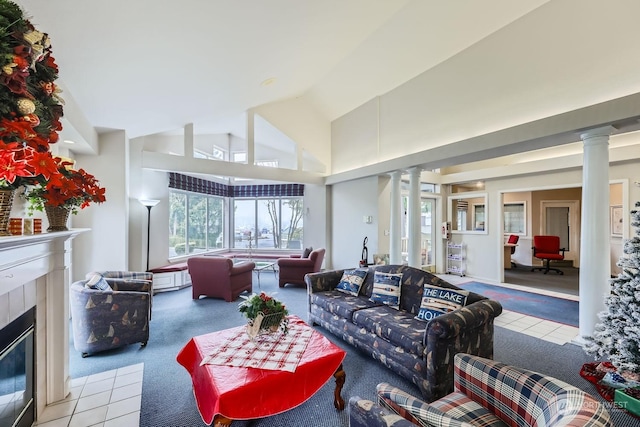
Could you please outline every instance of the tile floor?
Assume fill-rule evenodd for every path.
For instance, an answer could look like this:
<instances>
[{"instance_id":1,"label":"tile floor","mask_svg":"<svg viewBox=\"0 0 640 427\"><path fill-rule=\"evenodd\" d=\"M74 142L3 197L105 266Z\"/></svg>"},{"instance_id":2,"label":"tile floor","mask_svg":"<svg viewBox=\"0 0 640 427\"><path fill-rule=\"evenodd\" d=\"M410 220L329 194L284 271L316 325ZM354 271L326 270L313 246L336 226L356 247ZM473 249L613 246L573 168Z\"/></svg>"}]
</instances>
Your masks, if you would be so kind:
<instances>
[{"instance_id":1,"label":"tile floor","mask_svg":"<svg viewBox=\"0 0 640 427\"><path fill-rule=\"evenodd\" d=\"M140 363L110 371L72 380L70 396L65 400L47 407L36 425L40 427L139 427L139 422L144 364ZM574 342L578 336L578 328L505 310L495 321L495 325L509 329L561 345ZM450 275L438 275L452 284L468 282L469 278ZM577 298L570 295L541 291L542 294L576 300ZM501 284L499 285L528 291L532 290L517 285Z\"/></svg>"},{"instance_id":2,"label":"tile floor","mask_svg":"<svg viewBox=\"0 0 640 427\"><path fill-rule=\"evenodd\" d=\"M69 398L46 407L41 417L35 425L41 427L138 427L139 425L144 364L140 363L72 380Z\"/></svg>"}]
</instances>

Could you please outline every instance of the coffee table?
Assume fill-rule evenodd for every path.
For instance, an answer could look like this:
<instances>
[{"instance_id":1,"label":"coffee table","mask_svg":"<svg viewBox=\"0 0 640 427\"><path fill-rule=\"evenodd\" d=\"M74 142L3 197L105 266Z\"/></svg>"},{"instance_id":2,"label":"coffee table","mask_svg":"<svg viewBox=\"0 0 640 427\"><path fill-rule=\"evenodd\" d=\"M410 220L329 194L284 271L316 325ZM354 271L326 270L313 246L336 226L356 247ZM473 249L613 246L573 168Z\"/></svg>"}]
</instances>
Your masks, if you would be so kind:
<instances>
[{"instance_id":1,"label":"coffee table","mask_svg":"<svg viewBox=\"0 0 640 427\"><path fill-rule=\"evenodd\" d=\"M275 262L267 261L254 261L255 265L254 270L256 273L259 287L261 286L260 283L260 273L265 270L270 268L273 272L276 277L276 273Z\"/></svg>"},{"instance_id":2,"label":"coffee table","mask_svg":"<svg viewBox=\"0 0 640 427\"><path fill-rule=\"evenodd\" d=\"M309 342L294 372L207 364L200 366L201 361L228 339L238 334L239 330L244 330L245 326L228 329L194 337L183 347L177 356L177 360L191 375L194 394L198 409L204 422L218 426L229 426L233 420L243 420L260 418L277 414L291 409L303 403L315 394L331 377L335 377L334 405L337 410L344 410L344 401L340 394L346 377L342 364L346 352L335 345L296 316L289 316L289 324L312 329Z\"/></svg>"}]
</instances>

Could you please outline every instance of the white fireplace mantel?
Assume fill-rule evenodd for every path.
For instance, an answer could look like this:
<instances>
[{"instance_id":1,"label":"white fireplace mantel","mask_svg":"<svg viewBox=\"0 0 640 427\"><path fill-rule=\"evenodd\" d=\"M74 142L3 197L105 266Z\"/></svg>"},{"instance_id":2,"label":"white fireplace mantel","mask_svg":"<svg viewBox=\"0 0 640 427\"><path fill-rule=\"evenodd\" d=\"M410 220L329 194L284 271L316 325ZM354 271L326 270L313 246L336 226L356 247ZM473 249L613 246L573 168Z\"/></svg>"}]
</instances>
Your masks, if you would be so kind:
<instances>
[{"instance_id":1,"label":"white fireplace mantel","mask_svg":"<svg viewBox=\"0 0 640 427\"><path fill-rule=\"evenodd\" d=\"M19 236L0 237L0 327L3 327L35 305L36 309L36 399L37 403L36 417L40 416L46 405L65 399L70 391L69 358L69 293L71 258L71 242L74 237L89 229L74 229L67 231Z\"/></svg>"}]
</instances>

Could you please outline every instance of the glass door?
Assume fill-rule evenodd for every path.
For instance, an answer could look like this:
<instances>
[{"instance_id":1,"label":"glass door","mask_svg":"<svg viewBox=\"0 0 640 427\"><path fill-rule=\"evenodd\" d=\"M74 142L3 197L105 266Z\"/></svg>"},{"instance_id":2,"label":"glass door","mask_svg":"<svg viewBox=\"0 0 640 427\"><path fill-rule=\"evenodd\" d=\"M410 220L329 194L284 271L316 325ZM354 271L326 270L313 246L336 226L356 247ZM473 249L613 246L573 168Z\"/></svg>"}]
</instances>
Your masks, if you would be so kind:
<instances>
[{"instance_id":1,"label":"glass door","mask_svg":"<svg viewBox=\"0 0 640 427\"><path fill-rule=\"evenodd\" d=\"M427 269L430 271L435 271L434 249L433 245L434 241L435 221L435 214L436 200L432 198L421 197L421 256L423 269Z\"/></svg>"},{"instance_id":2,"label":"glass door","mask_svg":"<svg viewBox=\"0 0 640 427\"><path fill-rule=\"evenodd\" d=\"M420 229L421 267L430 271L435 271L434 245L435 219L436 198L422 196L420 206ZM409 227L408 208L408 195L402 195L402 224L401 228L402 234L401 250L403 263L408 263L408 245L409 237L408 233Z\"/></svg>"}]
</instances>

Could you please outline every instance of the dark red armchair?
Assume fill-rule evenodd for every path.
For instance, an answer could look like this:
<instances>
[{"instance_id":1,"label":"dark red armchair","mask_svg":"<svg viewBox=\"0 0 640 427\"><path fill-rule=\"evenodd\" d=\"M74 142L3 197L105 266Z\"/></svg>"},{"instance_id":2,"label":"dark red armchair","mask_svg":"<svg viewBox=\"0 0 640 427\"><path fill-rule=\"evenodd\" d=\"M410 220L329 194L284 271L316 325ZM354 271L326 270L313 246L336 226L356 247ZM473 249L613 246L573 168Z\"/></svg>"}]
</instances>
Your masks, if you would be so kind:
<instances>
[{"instance_id":1,"label":"dark red armchair","mask_svg":"<svg viewBox=\"0 0 640 427\"><path fill-rule=\"evenodd\" d=\"M563 260L565 249L560 247L560 238L557 236L533 236L533 255L544 262L543 267L533 267L530 271L543 270L544 274L546 274L551 270L563 275L563 271L559 269L550 267L550 261L554 260L555 261Z\"/></svg>"},{"instance_id":2,"label":"dark red armchair","mask_svg":"<svg viewBox=\"0 0 640 427\"><path fill-rule=\"evenodd\" d=\"M279 287L283 287L288 283L301 285L305 285L304 276L309 273L319 272L325 255L325 249L322 248L311 251L308 258L295 257L283 258L278 259L277 263L279 270Z\"/></svg>"},{"instance_id":3,"label":"dark red armchair","mask_svg":"<svg viewBox=\"0 0 640 427\"><path fill-rule=\"evenodd\" d=\"M234 265L231 258L211 256L197 256L188 258L187 264L192 283L192 299L198 299L202 296L222 298L229 302L233 301L244 291L252 292L252 272L255 267L255 263L250 261L238 263Z\"/></svg>"}]
</instances>

